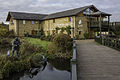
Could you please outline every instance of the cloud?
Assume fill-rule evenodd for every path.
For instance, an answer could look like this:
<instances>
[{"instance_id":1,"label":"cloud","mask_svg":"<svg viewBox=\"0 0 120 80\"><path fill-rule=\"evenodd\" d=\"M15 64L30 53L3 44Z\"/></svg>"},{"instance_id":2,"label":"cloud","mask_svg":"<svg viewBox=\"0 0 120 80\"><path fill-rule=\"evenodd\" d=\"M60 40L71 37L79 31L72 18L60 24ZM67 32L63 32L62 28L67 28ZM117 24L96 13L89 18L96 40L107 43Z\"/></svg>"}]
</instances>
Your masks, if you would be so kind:
<instances>
[{"instance_id":1,"label":"cloud","mask_svg":"<svg viewBox=\"0 0 120 80\"><path fill-rule=\"evenodd\" d=\"M0 0L0 21L5 21L6 18L9 11L12 11L27 12L42 13L46 13L47 14L61 11L69 9L77 8L79 7L93 4L94 5L99 9L102 11L107 12L113 14L114 14L114 16L118 16L120 12L119 13L120 9L119 7L120 7L119 3L120 5L120 1L118 0ZM118 15L115 15L116 13ZM119 17L118 20L120 19Z\"/></svg>"}]
</instances>

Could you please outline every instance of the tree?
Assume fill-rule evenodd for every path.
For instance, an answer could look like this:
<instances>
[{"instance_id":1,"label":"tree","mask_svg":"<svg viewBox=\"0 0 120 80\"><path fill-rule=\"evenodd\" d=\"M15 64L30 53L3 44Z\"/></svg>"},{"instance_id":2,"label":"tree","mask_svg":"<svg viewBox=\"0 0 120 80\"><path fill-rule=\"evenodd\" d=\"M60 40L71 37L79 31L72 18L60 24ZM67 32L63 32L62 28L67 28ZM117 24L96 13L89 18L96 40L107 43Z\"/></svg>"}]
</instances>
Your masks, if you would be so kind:
<instances>
[{"instance_id":1,"label":"tree","mask_svg":"<svg viewBox=\"0 0 120 80\"><path fill-rule=\"evenodd\" d=\"M113 26L115 27L111 27L111 32L112 32L118 37L120 37L120 26Z\"/></svg>"},{"instance_id":2,"label":"tree","mask_svg":"<svg viewBox=\"0 0 120 80\"><path fill-rule=\"evenodd\" d=\"M56 27L56 32L58 35L58 30L60 30L60 28L58 27Z\"/></svg>"},{"instance_id":3,"label":"tree","mask_svg":"<svg viewBox=\"0 0 120 80\"><path fill-rule=\"evenodd\" d=\"M66 30L67 34L70 35L71 33L71 26L69 26L71 25L67 26L65 30Z\"/></svg>"},{"instance_id":4,"label":"tree","mask_svg":"<svg viewBox=\"0 0 120 80\"><path fill-rule=\"evenodd\" d=\"M62 27L61 29L61 33L63 33L64 32L66 28Z\"/></svg>"}]
</instances>

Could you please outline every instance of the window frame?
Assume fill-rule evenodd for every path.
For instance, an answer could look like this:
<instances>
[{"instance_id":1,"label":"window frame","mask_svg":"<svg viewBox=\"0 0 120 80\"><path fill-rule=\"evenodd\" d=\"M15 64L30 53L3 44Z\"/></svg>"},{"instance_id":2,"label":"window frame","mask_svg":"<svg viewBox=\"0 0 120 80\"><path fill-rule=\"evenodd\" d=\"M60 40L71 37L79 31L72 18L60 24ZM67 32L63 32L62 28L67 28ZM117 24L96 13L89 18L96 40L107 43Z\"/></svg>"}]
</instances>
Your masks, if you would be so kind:
<instances>
[{"instance_id":1,"label":"window frame","mask_svg":"<svg viewBox=\"0 0 120 80\"><path fill-rule=\"evenodd\" d=\"M11 23L11 25L14 25L14 20L12 18Z\"/></svg>"},{"instance_id":2,"label":"window frame","mask_svg":"<svg viewBox=\"0 0 120 80\"><path fill-rule=\"evenodd\" d=\"M23 20L23 24L26 24L26 20Z\"/></svg>"},{"instance_id":3,"label":"window frame","mask_svg":"<svg viewBox=\"0 0 120 80\"><path fill-rule=\"evenodd\" d=\"M32 25L33 24L36 22L32 21Z\"/></svg>"},{"instance_id":4,"label":"window frame","mask_svg":"<svg viewBox=\"0 0 120 80\"><path fill-rule=\"evenodd\" d=\"M70 17L68 19L70 23L72 20L72 18Z\"/></svg>"},{"instance_id":5,"label":"window frame","mask_svg":"<svg viewBox=\"0 0 120 80\"><path fill-rule=\"evenodd\" d=\"M55 19L53 19L53 23L55 23Z\"/></svg>"}]
</instances>

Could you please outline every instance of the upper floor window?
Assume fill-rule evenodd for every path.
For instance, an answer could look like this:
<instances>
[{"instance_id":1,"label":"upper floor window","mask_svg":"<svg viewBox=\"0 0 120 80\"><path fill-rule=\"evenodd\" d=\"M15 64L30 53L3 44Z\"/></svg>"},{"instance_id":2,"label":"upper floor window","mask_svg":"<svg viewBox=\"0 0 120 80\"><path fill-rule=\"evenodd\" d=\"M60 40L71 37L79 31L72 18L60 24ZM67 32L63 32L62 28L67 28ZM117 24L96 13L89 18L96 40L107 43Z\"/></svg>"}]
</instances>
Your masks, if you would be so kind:
<instances>
[{"instance_id":1,"label":"upper floor window","mask_svg":"<svg viewBox=\"0 0 120 80\"><path fill-rule=\"evenodd\" d=\"M79 35L81 35L81 31L79 31Z\"/></svg>"},{"instance_id":2,"label":"upper floor window","mask_svg":"<svg viewBox=\"0 0 120 80\"><path fill-rule=\"evenodd\" d=\"M23 22L24 25L26 23L24 19Z\"/></svg>"},{"instance_id":3,"label":"upper floor window","mask_svg":"<svg viewBox=\"0 0 120 80\"><path fill-rule=\"evenodd\" d=\"M15 23L13 22L15 21L11 20L11 25Z\"/></svg>"},{"instance_id":4,"label":"upper floor window","mask_svg":"<svg viewBox=\"0 0 120 80\"><path fill-rule=\"evenodd\" d=\"M87 9L82 13L85 14L89 14L94 12L89 8Z\"/></svg>"},{"instance_id":5,"label":"upper floor window","mask_svg":"<svg viewBox=\"0 0 120 80\"><path fill-rule=\"evenodd\" d=\"M71 17L69 17L69 22L71 22Z\"/></svg>"},{"instance_id":6,"label":"upper floor window","mask_svg":"<svg viewBox=\"0 0 120 80\"><path fill-rule=\"evenodd\" d=\"M34 24L34 21L32 21L32 24Z\"/></svg>"},{"instance_id":7,"label":"upper floor window","mask_svg":"<svg viewBox=\"0 0 120 80\"><path fill-rule=\"evenodd\" d=\"M55 19L53 19L53 23L55 23Z\"/></svg>"}]
</instances>

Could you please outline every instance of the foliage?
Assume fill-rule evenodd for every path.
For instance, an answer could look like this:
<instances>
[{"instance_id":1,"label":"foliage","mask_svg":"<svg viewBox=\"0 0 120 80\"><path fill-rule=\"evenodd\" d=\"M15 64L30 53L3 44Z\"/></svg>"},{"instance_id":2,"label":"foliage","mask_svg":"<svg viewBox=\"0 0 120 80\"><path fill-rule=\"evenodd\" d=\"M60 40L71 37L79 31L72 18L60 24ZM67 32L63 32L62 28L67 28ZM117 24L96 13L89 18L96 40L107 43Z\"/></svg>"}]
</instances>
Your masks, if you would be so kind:
<instances>
[{"instance_id":1,"label":"foliage","mask_svg":"<svg viewBox=\"0 0 120 80\"><path fill-rule=\"evenodd\" d=\"M118 37L120 37L120 26L113 26L115 27L111 27L111 31Z\"/></svg>"},{"instance_id":2,"label":"foliage","mask_svg":"<svg viewBox=\"0 0 120 80\"><path fill-rule=\"evenodd\" d=\"M56 32L58 35L58 30L62 30L61 31L62 34L65 30L69 36L71 33L71 26L69 25L70 26L62 27L63 28L56 27Z\"/></svg>"},{"instance_id":3,"label":"foliage","mask_svg":"<svg viewBox=\"0 0 120 80\"><path fill-rule=\"evenodd\" d=\"M6 37L11 38L15 38L15 34L13 30L10 31L9 30L6 34Z\"/></svg>"},{"instance_id":4,"label":"foliage","mask_svg":"<svg viewBox=\"0 0 120 80\"><path fill-rule=\"evenodd\" d=\"M70 35L71 33L71 26L67 26L65 30L66 30L67 34Z\"/></svg>"},{"instance_id":5,"label":"foliage","mask_svg":"<svg viewBox=\"0 0 120 80\"><path fill-rule=\"evenodd\" d=\"M65 53L71 50L72 50L72 41L71 37L65 34L61 33L62 34L59 34L54 37L53 41L55 44L57 48L57 51L63 53Z\"/></svg>"},{"instance_id":6,"label":"foliage","mask_svg":"<svg viewBox=\"0 0 120 80\"><path fill-rule=\"evenodd\" d=\"M89 33L87 32L84 33L84 38L87 39L89 38Z\"/></svg>"},{"instance_id":7,"label":"foliage","mask_svg":"<svg viewBox=\"0 0 120 80\"><path fill-rule=\"evenodd\" d=\"M60 30L60 28L58 27L56 27L56 32L58 35L58 30Z\"/></svg>"},{"instance_id":8,"label":"foliage","mask_svg":"<svg viewBox=\"0 0 120 80\"><path fill-rule=\"evenodd\" d=\"M3 37L7 35L5 34L9 31L8 30L6 27L0 26L0 37Z\"/></svg>"},{"instance_id":9,"label":"foliage","mask_svg":"<svg viewBox=\"0 0 120 80\"><path fill-rule=\"evenodd\" d=\"M56 48L56 44L53 43L55 42L43 41L39 39L33 38L20 38L21 43L22 42L19 55L19 59L18 59L15 57L10 57L6 55L0 56L0 79L7 78L11 75L10 74L17 72L20 72L24 70L28 70L32 67L39 67L41 66L43 62L42 59L42 55L43 55L49 59L54 59L55 57L59 57L68 58L68 55L70 55L70 52L65 53L67 54L62 54L62 53L63 52L58 50L63 50L62 45L59 47L58 45ZM68 35L62 34L58 37L56 36L58 35L54 36L57 38L53 38L56 39L60 38L61 42L62 40L64 41L65 45L64 46L65 50L64 53L68 50L72 50L70 48L70 42L72 43L71 39ZM63 40L64 38L66 40ZM61 43L63 44L64 43L60 42ZM63 35L63 39L62 37Z\"/></svg>"},{"instance_id":10,"label":"foliage","mask_svg":"<svg viewBox=\"0 0 120 80\"><path fill-rule=\"evenodd\" d=\"M1 37L0 40L0 47L1 49L6 48L10 48L11 46L11 38L7 39L9 38L5 38Z\"/></svg>"},{"instance_id":11,"label":"foliage","mask_svg":"<svg viewBox=\"0 0 120 80\"><path fill-rule=\"evenodd\" d=\"M56 53L56 45L53 43L52 43L48 45L48 53L52 55L52 54Z\"/></svg>"},{"instance_id":12,"label":"foliage","mask_svg":"<svg viewBox=\"0 0 120 80\"><path fill-rule=\"evenodd\" d=\"M9 31L7 27L0 25L0 37L14 37L15 35L13 30Z\"/></svg>"},{"instance_id":13,"label":"foliage","mask_svg":"<svg viewBox=\"0 0 120 80\"><path fill-rule=\"evenodd\" d=\"M3 79L2 71L0 69L0 80Z\"/></svg>"},{"instance_id":14,"label":"foliage","mask_svg":"<svg viewBox=\"0 0 120 80\"><path fill-rule=\"evenodd\" d=\"M52 42L47 41L43 41L39 39L35 38L27 38L24 40L27 40L27 42L35 46L35 47L38 46L42 47L45 51L46 50L49 48L47 46Z\"/></svg>"},{"instance_id":15,"label":"foliage","mask_svg":"<svg viewBox=\"0 0 120 80\"><path fill-rule=\"evenodd\" d=\"M61 29L61 33L63 33L64 32L66 28L62 27Z\"/></svg>"},{"instance_id":16,"label":"foliage","mask_svg":"<svg viewBox=\"0 0 120 80\"><path fill-rule=\"evenodd\" d=\"M40 63L42 60L42 52L41 54L39 53L35 54L33 54L30 59L30 60L32 67L40 67L41 65L41 63Z\"/></svg>"}]
</instances>

